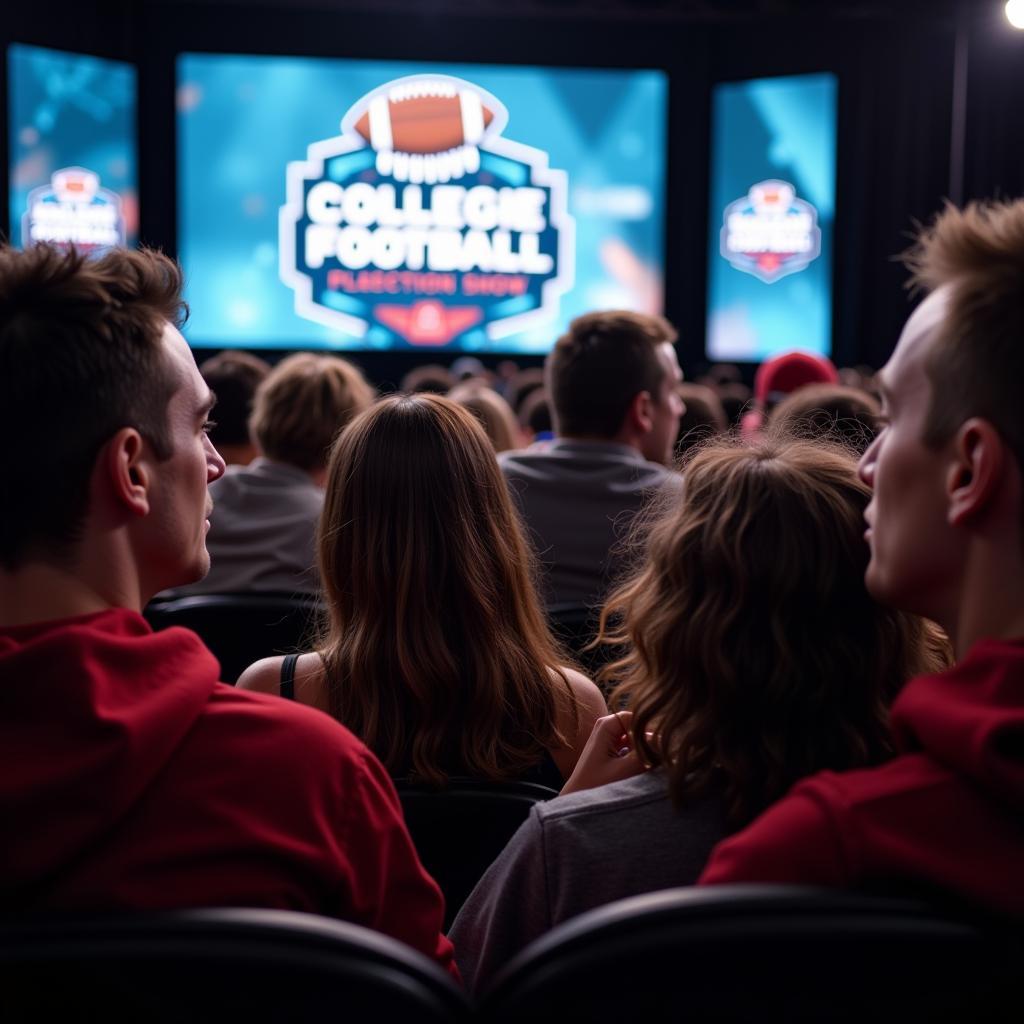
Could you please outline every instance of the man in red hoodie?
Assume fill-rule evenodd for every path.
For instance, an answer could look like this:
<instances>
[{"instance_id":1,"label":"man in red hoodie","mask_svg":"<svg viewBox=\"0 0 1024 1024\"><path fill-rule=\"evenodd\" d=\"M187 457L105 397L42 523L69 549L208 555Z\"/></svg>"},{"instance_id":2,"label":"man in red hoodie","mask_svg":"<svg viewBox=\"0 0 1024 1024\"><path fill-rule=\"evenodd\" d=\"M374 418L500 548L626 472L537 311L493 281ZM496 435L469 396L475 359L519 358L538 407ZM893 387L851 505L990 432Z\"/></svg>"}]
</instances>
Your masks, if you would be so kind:
<instances>
[{"instance_id":1,"label":"man in red hoodie","mask_svg":"<svg viewBox=\"0 0 1024 1024\"><path fill-rule=\"evenodd\" d=\"M943 626L954 644L959 664L946 673L911 680L892 708L892 727L899 756L881 768L812 776L740 833L718 845L700 882L800 882L833 887L891 885L942 890L989 909L1024 917L1024 435L1021 384L1024 379L1024 201L946 209L907 258L915 283L930 292L907 322L890 361L880 374L884 417L883 431L861 460L860 472L875 492L866 514L871 557L865 581L880 601L932 618Z\"/></svg>"},{"instance_id":2,"label":"man in red hoodie","mask_svg":"<svg viewBox=\"0 0 1024 1024\"><path fill-rule=\"evenodd\" d=\"M155 252L114 251L94 260L38 245L24 253L0 247L0 474L6 490L0 529L0 774L0 908L91 910L209 906L278 907L319 913L351 920L403 940L454 973L450 945L440 933L444 905L439 890L420 865L387 774L365 746L329 717L296 703L234 689L218 682L219 665L193 633L177 628L153 634L139 612L155 592L200 578L208 570L209 484L224 473L224 463L206 435L213 399L178 328L183 310L180 273L175 263Z\"/></svg>"}]
</instances>

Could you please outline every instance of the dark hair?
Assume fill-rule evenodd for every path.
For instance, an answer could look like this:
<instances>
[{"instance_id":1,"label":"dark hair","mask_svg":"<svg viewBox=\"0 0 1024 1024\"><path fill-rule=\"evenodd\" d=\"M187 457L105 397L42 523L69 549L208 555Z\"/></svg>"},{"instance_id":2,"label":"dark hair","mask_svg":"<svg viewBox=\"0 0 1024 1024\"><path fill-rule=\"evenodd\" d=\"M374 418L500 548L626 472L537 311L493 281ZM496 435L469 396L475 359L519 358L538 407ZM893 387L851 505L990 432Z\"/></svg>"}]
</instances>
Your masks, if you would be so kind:
<instances>
[{"instance_id":1,"label":"dark hair","mask_svg":"<svg viewBox=\"0 0 1024 1024\"><path fill-rule=\"evenodd\" d=\"M607 311L587 314L572 320L567 333L558 339L545 364L547 385L558 433L567 437L588 437L609 438L618 434L631 403L637 394L646 390L656 400L666 372L658 358L657 347L665 342L674 343L677 334L665 318L627 311Z\"/></svg>"},{"instance_id":2,"label":"dark hair","mask_svg":"<svg viewBox=\"0 0 1024 1024\"><path fill-rule=\"evenodd\" d=\"M520 406L519 421L521 426L533 435L552 431L553 423L548 395L545 388L541 387L531 390Z\"/></svg>"},{"instance_id":3,"label":"dark hair","mask_svg":"<svg viewBox=\"0 0 1024 1024\"><path fill-rule=\"evenodd\" d=\"M248 421L255 392L258 386L271 370L270 363L245 351L225 351L204 361L198 368L208 386L216 395L216 424L207 431L214 446L225 445L244 445L250 442Z\"/></svg>"},{"instance_id":4,"label":"dark hair","mask_svg":"<svg viewBox=\"0 0 1024 1024\"><path fill-rule=\"evenodd\" d=\"M912 274L911 285L931 290L947 285L951 293L944 324L927 357L926 368L932 387L932 397L924 435L925 443L937 447L946 442L966 419L976 415L992 423L1013 451L1019 466L1024 473L1024 420L1020 407L1020 382L1024 373L1024 200L970 203L962 212L949 203L931 227L922 231L915 246L903 257Z\"/></svg>"},{"instance_id":5,"label":"dark hair","mask_svg":"<svg viewBox=\"0 0 1024 1024\"><path fill-rule=\"evenodd\" d=\"M558 731L559 711L577 705L561 666L565 660L552 639L536 594L534 561L489 440L471 412L452 401L432 394L387 397L352 421L338 439L331 456L319 537L319 568L330 620L319 648L325 666L330 712L366 742L393 774L412 774L439 783L451 772L496 780L514 778L541 759L544 749L563 747L568 740Z\"/></svg>"},{"instance_id":6,"label":"dark hair","mask_svg":"<svg viewBox=\"0 0 1024 1024\"><path fill-rule=\"evenodd\" d=\"M829 384L811 384L798 389L778 403L771 415L770 422L779 429L800 437L822 438L846 445L859 456L865 452L878 433L880 409L877 399L862 390L849 386Z\"/></svg>"},{"instance_id":7,"label":"dark hair","mask_svg":"<svg viewBox=\"0 0 1024 1024\"><path fill-rule=\"evenodd\" d=\"M604 680L619 683L609 705L631 704L635 745L645 762L663 766L676 803L721 793L732 825L739 828L805 776L822 769L845 770L876 763L889 755L888 706L910 676L948 666L948 643L934 645L923 620L882 606L870 598L863 581L869 555L862 516L872 493L858 477L855 457L840 447L770 435L751 443L726 435L697 448L684 466L683 496L667 504L648 532L646 559L635 575L610 597L602 614L601 629L607 643L631 644L626 655L605 669Z\"/></svg>"},{"instance_id":8,"label":"dark hair","mask_svg":"<svg viewBox=\"0 0 1024 1024\"><path fill-rule=\"evenodd\" d=\"M676 386L684 407L677 433L676 454L680 456L693 447L720 433L727 432L729 425L722 402L717 393L711 386L693 383L680 383Z\"/></svg>"},{"instance_id":9,"label":"dark hair","mask_svg":"<svg viewBox=\"0 0 1024 1024\"><path fill-rule=\"evenodd\" d=\"M445 394L456 382L455 377L447 367L437 364L423 364L412 369L402 378L399 389L401 392L416 393L424 392L428 393Z\"/></svg>"},{"instance_id":10,"label":"dark hair","mask_svg":"<svg viewBox=\"0 0 1024 1024\"><path fill-rule=\"evenodd\" d=\"M116 249L94 259L76 251L40 244L23 251L0 246L0 434L4 439L0 473L11 500L5 503L0 530L0 564L12 572L31 558L66 559L78 538L87 509L89 481L99 450L120 428L136 427L161 460L171 455L166 405L178 384L162 354L161 339L165 322L179 328L188 312L181 298L182 277L177 264L157 251Z\"/></svg>"},{"instance_id":11,"label":"dark hair","mask_svg":"<svg viewBox=\"0 0 1024 1024\"><path fill-rule=\"evenodd\" d=\"M545 370L540 366L519 370L508 379L506 397L517 416L521 416L523 406L528 397L536 391L545 388Z\"/></svg>"},{"instance_id":12,"label":"dark hair","mask_svg":"<svg viewBox=\"0 0 1024 1024\"><path fill-rule=\"evenodd\" d=\"M752 395L751 389L740 382L725 383L716 389L729 425L739 425L744 415L751 405Z\"/></svg>"}]
</instances>

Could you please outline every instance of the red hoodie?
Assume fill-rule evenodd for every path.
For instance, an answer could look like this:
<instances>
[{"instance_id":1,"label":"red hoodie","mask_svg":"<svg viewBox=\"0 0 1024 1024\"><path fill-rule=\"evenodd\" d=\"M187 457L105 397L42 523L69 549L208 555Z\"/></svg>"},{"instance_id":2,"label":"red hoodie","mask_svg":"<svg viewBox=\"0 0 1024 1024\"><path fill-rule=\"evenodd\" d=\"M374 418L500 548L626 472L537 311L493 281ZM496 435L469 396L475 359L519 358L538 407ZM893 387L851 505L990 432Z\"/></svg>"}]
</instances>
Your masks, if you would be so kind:
<instances>
[{"instance_id":1,"label":"red hoodie","mask_svg":"<svg viewBox=\"0 0 1024 1024\"><path fill-rule=\"evenodd\" d=\"M193 633L176 627L154 634L139 614L116 609L81 617L0 630L0 908L95 910L205 906L248 906L293 909L338 917L384 932L420 950L456 975L450 943L440 934L444 899L417 859L393 786L379 762L359 740L328 716L297 703L235 689L218 682L219 664Z\"/></svg>"},{"instance_id":2,"label":"red hoodie","mask_svg":"<svg viewBox=\"0 0 1024 1024\"><path fill-rule=\"evenodd\" d=\"M899 756L882 767L841 773L824 772L802 782L743 831L719 844L699 880L700 885L745 881L806 883L839 888L868 883L909 883L938 888L998 912L1024 918L1024 641L983 640L976 644L961 663L945 673L917 678L908 683L892 708L892 728Z\"/></svg>"}]
</instances>

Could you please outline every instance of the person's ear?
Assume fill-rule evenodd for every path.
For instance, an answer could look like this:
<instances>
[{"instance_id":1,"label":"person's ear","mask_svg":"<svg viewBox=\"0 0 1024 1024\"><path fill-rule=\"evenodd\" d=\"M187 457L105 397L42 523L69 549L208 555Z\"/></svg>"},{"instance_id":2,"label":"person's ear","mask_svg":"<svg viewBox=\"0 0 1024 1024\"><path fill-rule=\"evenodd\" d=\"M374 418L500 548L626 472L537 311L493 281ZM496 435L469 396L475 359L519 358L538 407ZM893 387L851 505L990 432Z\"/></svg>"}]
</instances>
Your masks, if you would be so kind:
<instances>
[{"instance_id":1,"label":"person's ear","mask_svg":"<svg viewBox=\"0 0 1024 1024\"><path fill-rule=\"evenodd\" d=\"M149 493L152 480L148 446L136 428L126 427L118 431L107 443L104 454L106 473L114 500L132 514L140 517L148 514L150 510L150 498Z\"/></svg>"},{"instance_id":2,"label":"person's ear","mask_svg":"<svg viewBox=\"0 0 1024 1024\"><path fill-rule=\"evenodd\" d=\"M1001 435L989 421L979 418L971 418L963 423L954 436L952 443L952 460L947 470L946 487L948 502L948 520L951 525L962 525L975 518L989 507L994 496L1000 485L1007 455L1006 444Z\"/></svg>"},{"instance_id":3,"label":"person's ear","mask_svg":"<svg viewBox=\"0 0 1024 1024\"><path fill-rule=\"evenodd\" d=\"M654 404L651 394L645 390L636 394L629 406L628 415L630 424L637 433L644 434L650 433L654 426Z\"/></svg>"}]
</instances>

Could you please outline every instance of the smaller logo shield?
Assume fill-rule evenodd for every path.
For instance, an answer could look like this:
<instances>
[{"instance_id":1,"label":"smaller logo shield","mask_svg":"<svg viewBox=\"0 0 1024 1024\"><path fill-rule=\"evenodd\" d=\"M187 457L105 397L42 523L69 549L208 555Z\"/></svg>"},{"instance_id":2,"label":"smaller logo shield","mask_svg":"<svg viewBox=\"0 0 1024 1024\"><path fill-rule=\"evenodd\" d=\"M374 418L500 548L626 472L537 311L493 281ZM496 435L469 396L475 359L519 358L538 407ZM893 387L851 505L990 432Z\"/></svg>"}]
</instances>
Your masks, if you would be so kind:
<instances>
[{"instance_id":1,"label":"smaller logo shield","mask_svg":"<svg viewBox=\"0 0 1024 1024\"><path fill-rule=\"evenodd\" d=\"M722 256L734 267L770 284L785 276L804 269L820 254L821 232L815 207L797 196L793 184L775 179L769 179L753 184L747 195L728 204L725 209L720 245Z\"/></svg>"}]
</instances>

